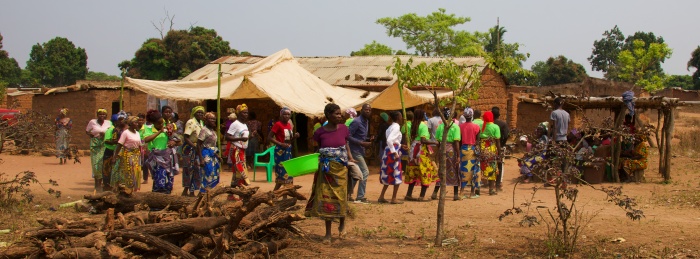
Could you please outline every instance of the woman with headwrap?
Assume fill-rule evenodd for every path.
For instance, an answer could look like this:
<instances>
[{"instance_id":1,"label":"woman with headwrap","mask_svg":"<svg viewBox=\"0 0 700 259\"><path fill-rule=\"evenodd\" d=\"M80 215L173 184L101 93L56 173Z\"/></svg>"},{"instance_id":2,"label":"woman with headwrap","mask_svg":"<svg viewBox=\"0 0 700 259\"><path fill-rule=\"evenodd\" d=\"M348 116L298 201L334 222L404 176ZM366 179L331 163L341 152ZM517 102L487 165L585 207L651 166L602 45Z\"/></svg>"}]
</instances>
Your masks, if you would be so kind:
<instances>
[{"instance_id":1,"label":"woman with headwrap","mask_svg":"<svg viewBox=\"0 0 700 259\"><path fill-rule=\"evenodd\" d=\"M105 149L104 142L104 135L106 131L112 124L110 121L106 120L107 114L107 109L98 109L96 113L98 118L90 120L86 128L86 133L90 138L90 148L92 173L95 183L95 189L98 191L102 191L103 159Z\"/></svg>"},{"instance_id":2,"label":"woman with headwrap","mask_svg":"<svg viewBox=\"0 0 700 259\"><path fill-rule=\"evenodd\" d=\"M300 135L293 132L293 128L289 122L291 117L291 111L288 107L283 107L280 112L279 120L274 124L269 133L268 136L269 141L275 145L274 154L274 159L275 165L274 170L276 175L275 186L275 191L283 185L293 183L293 177L288 176L285 168L280 164L292 158L292 140Z\"/></svg>"},{"instance_id":3,"label":"woman with headwrap","mask_svg":"<svg viewBox=\"0 0 700 259\"><path fill-rule=\"evenodd\" d=\"M313 139L319 143L320 150L319 163L319 169L315 174L311 194L306 206L306 216L313 217L318 217L325 220L326 235L323 239L323 243L327 244L331 244L331 229L332 223L335 219L339 219L339 236L342 240L346 236L345 225L345 220L348 210L347 198L348 186L348 179L347 166L348 162L355 162L350 152L347 140L350 136L348 127L343 124L342 114L339 106L332 103L325 105L324 114L328 120L328 124L318 129L314 134Z\"/></svg>"},{"instance_id":4,"label":"woman with headwrap","mask_svg":"<svg viewBox=\"0 0 700 259\"><path fill-rule=\"evenodd\" d=\"M386 146L383 150L382 155L380 171L380 182L383 186L380 197L377 201L380 203L400 204L404 202L397 201L397 195L400 185L403 181L403 172L401 164L401 143L403 136L400 130L400 125L403 124L403 119L400 112L396 111L391 111L390 126L386 128L384 132L377 132L381 135L384 135L386 142ZM392 198L390 202L384 198L389 185L393 186Z\"/></svg>"},{"instance_id":5,"label":"woman with headwrap","mask_svg":"<svg viewBox=\"0 0 700 259\"><path fill-rule=\"evenodd\" d=\"M197 160L197 149L198 137L204 125L203 119L205 114L205 108L202 106L197 106L192 109L190 118L185 125L184 136L184 142L182 150L183 165L182 182L183 190L182 195L194 196L194 191L201 189L200 161Z\"/></svg>"},{"instance_id":6,"label":"woman with headwrap","mask_svg":"<svg viewBox=\"0 0 700 259\"><path fill-rule=\"evenodd\" d=\"M206 190L216 187L219 182L220 174L220 167L222 160L219 154L219 148L217 144L218 138L216 127L217 122L215 113L209 112L204 115L205 127L202 128L198 136L197 144L198 156L202 170L200 180L201 184L200 190L200 194L208 192Z\"/></svg>"},{"instance_id":7,"label":"woman with headwrap","mask_svg":"<svg viewBox=\"0 0 700 259\"><path fill-rule=\"evenodd\" d=\"M113 188L111 176L114 168L114 163L112 163L111 159L114 155L114 152L120 136L123 130L125 125L124 121L127 117L126 112L121 111L117 114L113 114L111 120L113 125L109 127L106 131L104 136L105 150L103 158L103 189L108 190L114 189Z\"/></svg>"},{"instance_id":8,"label":"woman with headwrap","mask_svg":"<svg viewBox=\"0 0 700 259\"><path fill-rule=\"evenodd\" d=\"M67 116L69 110L66 108L61 108L59 112L58 116L55 121L55 137L56 149L57 153L56 155L59 159L59 164L63 164L67 162L67 154L69 151L70 136L69 132L72 127L72 120Z\"/></svg>"},{"instance_id":9,"label":"woman with headwrap","mask_svg":"<svg viewBox=\"0 0 700 259\"><path fill-rule=\"evenodd\" d=\"M483 172L483 176L488 181L489 195L496 195L495 182L499 173L497 165L501 149L500 144L500 137L501 139L500 128L494 122L494 117L492 111L487 111L483 113L483 117L484 125L483 123L480 136L481 142L481 150L480 154L481 170Z\"/></svg>"},{"instance_id":10,"label":"woman with headwrap","mask_svg":"<svg viewBox=\"0 0 700 259\"><path fill-rule=\"evenodd\" d=\"M454 119L449 109L445 108L443 112L444 117L448 120L452 120L452 123L448 130L447 136L445 140L445 145L446 147L445 152L446 160L444 186L454 186L454 195L453 200L460 200L459 191L462 179L459 168L460 164L460 148L461 136L460 129L458 125L458 120ZM443 134L445 130L445 123L440 123L436 129L435 134L436 141L443 142ZM437 199L438 191L443 184L444 183L438 180L431 198L433 199Z\"/></svg>"},{"instance_id":11,"label":"woman with headwrap","mask_svg":"<svg viewBox=\"0 0 700 259\"><path fill-rule=\"evenodd\" d=\"M409 150L409 160L405 176L404 183L409 185L405 198L405 200L412 201L431 201L425 198L425 194L430 184L437 180L437 167L432 158L434 152L431 145L436 145L437 141L430 140L430 135L427 124L425 120L425 111L417 107L414 112L414 119L410 129L412 140ZM420 197L417 199L412 196L414 186L421 186Z\"/></svg>"},{"instance_id":12,"label":"woman with headwrap","mask_svg":"<svg viewBox=\"0 0 700 259\"><path fill-rule=\"evenodd\" d=\"M137 116L128 116L126 120L126 130L124 130L120 136L111 162L116 164L115 169L112 173L111 180L111 184L115 189L118 188L123 189L125 193L130 194L139 190L142 170L140 158L141 154L140 148L142 143L140 135L138 131L139 119Z\"/></svg>"},{"instance_id":13,"label":"woman with headwrap","mask_svg":"<svg viewBox=\"0 0 700 259\"><path fill-rule=\"evenodd\" d=\"M245 150L248 145L249 132L246 124L248 117L248 108L246 104L236 106L237 120L233 122L227 131L225 138L228 141L232 142L231 149L229 152L228 160L230 160L232 165L233 173L231 183L231 187L246 186L250 184L247 174L247 168L245 160ZM231 195L230 198L234 198Z\"/></svg>"},{"instance_id":14,"label":"woman with headwrap","mask_svg":"<svg viewBox=\"0 0 700 259\"><path fill-rule=\"evenodd\" d=\"M143 140L147 145L149 152L146 162L153 179L153 184L152 191L162 193L169 194L172 192L174 180L175 163L171 147L175 146L175 142L169 138L166 132L167 130L163 119L161 113L156 110L149 110L145 118L154 126L149 129L144 130Z\"/></svg>"},{"instance_id":15,"label":"woman with headwrap","mask_svg":"<svg viewBox=\"0 0 700 259\"><path fill-rule=\"evenodd\" d=\"M462 181L461 189L462 195L460 198L470 198L474 199L480 197L481 175L481 171L477 153L477 145L479 142L479 136L481 129L473 120L475 111L471 108L465 108L463 114L463 123L459 124L461 134L460 163L460 170ZM464 192L466 186L470 186L470 193L467 197Z\"/></svg>"},{"instance_id":16,"label":"woman with headwrap","mask_svg":"<svg viewBox=\"0 0 700 259\"><path fill-rule=\"evenodd\" d=\"M633 150L627 152L623 152L621 156L623 156L621 165L625 174L624 177L628 181L634 181L639 182L643 181L644 171L648 165L648 151L647 136L643 134L636 134L633 141L635 145Z\"/></svg>"}]
</instances>

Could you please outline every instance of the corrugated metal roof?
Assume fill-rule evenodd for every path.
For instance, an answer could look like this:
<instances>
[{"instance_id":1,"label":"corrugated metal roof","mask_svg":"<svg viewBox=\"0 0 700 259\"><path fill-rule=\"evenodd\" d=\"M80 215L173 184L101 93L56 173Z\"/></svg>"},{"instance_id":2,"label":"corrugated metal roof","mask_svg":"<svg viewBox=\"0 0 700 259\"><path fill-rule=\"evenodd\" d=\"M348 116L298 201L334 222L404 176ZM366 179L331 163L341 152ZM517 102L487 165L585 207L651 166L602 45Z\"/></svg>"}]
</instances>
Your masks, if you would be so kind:
<instances>
[{"instance_id":1,"label":"corrugated metal roof","mask_svg":"<svg viewBox=\"0 0 700 259\"><path fill-rule=\"evenodd\" d=\"M392 65L395 56L356 56L352 57L342 56L335 57L295 57L301 66L329 84L339 86L357 86L387 87L392 85L396 82L396 78L385 69ZM189 81L216 78L218 69L217 63L222 63L222 77L227 77L226 73L254 64L265 57L253 56L244 57L238 56L226 56L220 58L205 66L195 71L180 81ZM479 65L482 70L486 64L484 59L480 57L453 57L453 61L458 64L471 65ZM422 61L428 64L437 62L446 59L439 57L399 56L404 62L410 58L414 58L414 64L420 64Z\"/></svg>"}]
</instances>

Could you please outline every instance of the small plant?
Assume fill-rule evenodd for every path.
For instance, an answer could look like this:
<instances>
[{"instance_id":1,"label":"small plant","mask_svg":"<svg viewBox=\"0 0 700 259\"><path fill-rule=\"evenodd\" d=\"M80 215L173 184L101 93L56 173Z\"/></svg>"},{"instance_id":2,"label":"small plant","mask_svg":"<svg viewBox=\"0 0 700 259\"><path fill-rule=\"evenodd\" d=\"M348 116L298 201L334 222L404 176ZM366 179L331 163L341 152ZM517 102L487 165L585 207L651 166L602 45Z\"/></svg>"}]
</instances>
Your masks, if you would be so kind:
<instances>
[{"instance_id":1,"label":"small plant","mask_svg":"<svg viewBox=\"0 0 700 259\"><path fill-rule=\"evenodd\" d=\"M29 188L31 184L41 184L36 177L35 173L30 171L25 171L17 174L12 178L7 178L4 173L0 173L0 207L3 208L20 203L31 203L34 199L34 195ZM61 196L61 192L50 188L46 191L51 195L57 198ZM52 186L58 186L57 182L53 180L49 180L49 184Z\"/></svg>"}]
</instances>

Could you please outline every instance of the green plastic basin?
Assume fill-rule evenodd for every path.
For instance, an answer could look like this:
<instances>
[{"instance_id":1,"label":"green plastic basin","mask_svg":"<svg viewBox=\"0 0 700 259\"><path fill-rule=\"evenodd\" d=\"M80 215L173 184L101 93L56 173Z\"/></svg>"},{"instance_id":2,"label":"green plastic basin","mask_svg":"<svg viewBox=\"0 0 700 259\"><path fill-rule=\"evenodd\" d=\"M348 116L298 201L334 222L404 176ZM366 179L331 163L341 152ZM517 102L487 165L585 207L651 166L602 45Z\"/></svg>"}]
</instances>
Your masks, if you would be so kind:
<instances>
[{"instance_id":1,"label":"green plastic basin","mask_svg":"<svg viewBox=\"0 0 700 259\"><path fill-rule=\"evenodd\" d=\"M319 162L319 153L311 154L295 158L282 162L281 164L286 170L288 176L292 177L296 177L316 172L318 168Z\"/></svg>"}]
</instances>

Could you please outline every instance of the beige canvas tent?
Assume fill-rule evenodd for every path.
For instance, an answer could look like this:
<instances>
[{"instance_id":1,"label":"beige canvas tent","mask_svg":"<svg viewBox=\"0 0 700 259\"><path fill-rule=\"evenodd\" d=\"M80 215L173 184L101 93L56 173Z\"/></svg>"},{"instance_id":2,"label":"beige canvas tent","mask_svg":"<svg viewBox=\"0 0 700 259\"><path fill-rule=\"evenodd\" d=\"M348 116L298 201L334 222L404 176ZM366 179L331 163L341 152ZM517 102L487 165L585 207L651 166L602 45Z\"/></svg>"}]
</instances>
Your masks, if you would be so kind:
<instances>
[{"instance_id":1,"label":"beige canvas tent","mask_svg":"<svg viewBox=\"0 0 700 259\"><path fill-rule=\"evenodd\" d=\"M321 117L326 104L332 102L338 104L341 108L358 107L376 97L377 93L333 86L320 79L303 68L299 64L288 50L284 49L259 61L254 64L237 69L221 76L221 99L244 99L271 98L278 106L286 106L295 112L314 117ZM204 80L184 81L157 81L126 78L135 89L160 98L176 100L208 100L217 99L217 78L209 78Z\"/></svg>"},{"instance_id":2,"label":"beige canvas tent","mask_svg":"<svg viewBox=\"0 0 700 259\"><path fill-rule=\"evenodd\" d=\"M400 92L398 86L392 86L387 88L369 102L373 108L385 110L398 110L402 108L400 100ZM431 92L427 90L410 90L406 88L402 88L403 94L404 104L406 108L413 107L432 102L434 98ZM438 99L448 98L453 96L453 92L448 90L437 90Z\"/></svg>"}]
</instances>

